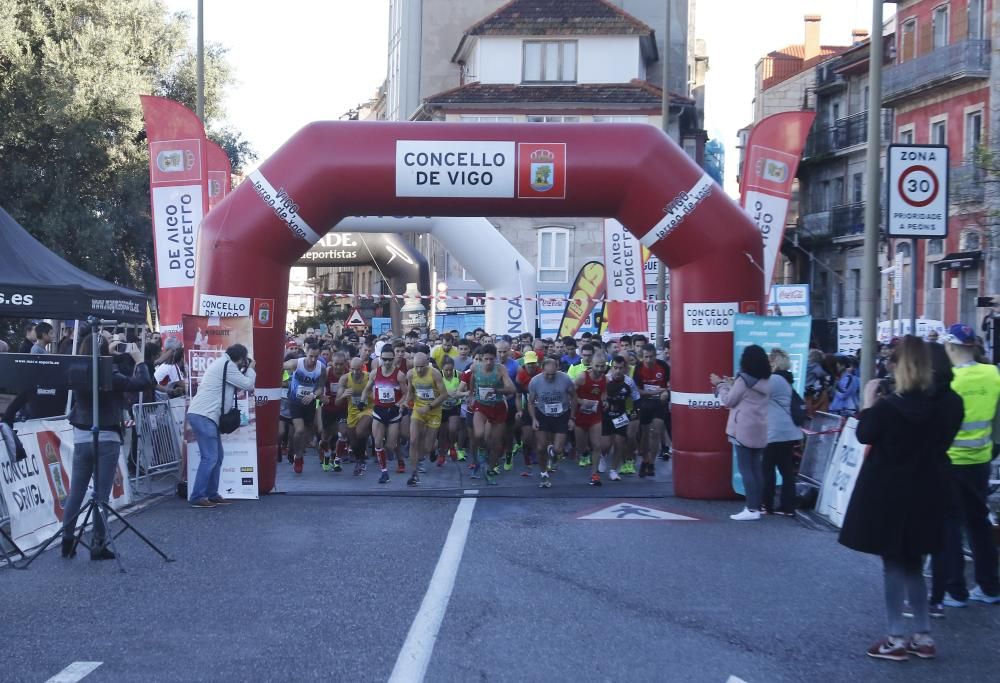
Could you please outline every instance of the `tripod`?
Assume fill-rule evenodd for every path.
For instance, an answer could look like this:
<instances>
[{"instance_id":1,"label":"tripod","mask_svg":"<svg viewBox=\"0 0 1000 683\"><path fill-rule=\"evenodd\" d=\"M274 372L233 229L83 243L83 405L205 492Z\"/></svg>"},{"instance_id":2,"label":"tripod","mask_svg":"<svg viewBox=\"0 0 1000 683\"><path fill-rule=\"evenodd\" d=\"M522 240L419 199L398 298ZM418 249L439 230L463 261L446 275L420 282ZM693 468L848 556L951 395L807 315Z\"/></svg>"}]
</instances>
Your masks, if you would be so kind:
<instances>
[{"instance_id":1,"label":"tripod","mask_svg":"<svg viewBox=\"0 0 1000 683\"><path fill-rule=\"evenodd\" d=\"M20 549L13 540L11 536L6 533L1 527L0 529L0 536L8 542L21 557L23 559L27 559L26 555ZM9 566L16 569L17 565L11 553L8 552L1 541L0 543L0 554Z\"/></svg>"},{"instance_id":2,"label":"tripod","mask_svg":"<svg viewBox=\"0 0 1000 683\"><path fill-rule=\"evenodd\" d=\"M70 555L75 554L77 546L82 545L93 552L95 548L82 540L88 521L94 520L95 530L98 522L102 523L107 536L106 542L117 562L120 573L125 573L120 554L115 544L115 539L129 530L136 534L143 542L168 562L174 561L116 511L108 503L98 499L100 476L99 439L100 432L99 419L99 390L98 363L100 326L103 323L116 325L116 321L103 321L93 316L87 318L91 331L91 353L92 367L91 384L92 414L91 429L94 464L93 475L94 492L89 501L72 517L64 522L65 526L75 525L78 518L83 514L83 522L76 532ZM56 540L64 534L61 528L41 545L39 550L18 569L25 569ZM108 522L111 514L125 526L118 532L112 535Z\"/></svg>"}]
</instances>

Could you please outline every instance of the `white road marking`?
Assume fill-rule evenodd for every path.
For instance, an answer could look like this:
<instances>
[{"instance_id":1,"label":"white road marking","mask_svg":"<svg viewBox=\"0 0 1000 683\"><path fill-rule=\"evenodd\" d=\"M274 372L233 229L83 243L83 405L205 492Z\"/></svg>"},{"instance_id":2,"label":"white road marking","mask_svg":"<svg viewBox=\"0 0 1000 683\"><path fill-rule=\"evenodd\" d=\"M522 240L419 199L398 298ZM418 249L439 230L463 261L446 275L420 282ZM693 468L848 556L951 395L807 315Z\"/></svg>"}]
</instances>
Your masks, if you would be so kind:
<instances>
[{"instance_id":1,"label":"white road marking","mask_svg":"<svg viewBox=\"0 0 1000 683\"><path fill-rule=\"evenodd\" d=\"M726 682L727 683L747 683L746 681L733 675L730 675Z\"/></svg>"},{"instance_id":2,"label":"white road marking","mask_svg":"<svg viewBox=\"0 0 1000 683\"><path fill-rule=\"evenodd\" d=\"M464 495L478 495L479 491L478 489L473 489L469 490L464 490Z\"/></svg>"},{"instance_id":3,"label":"white road marking","mask_svg":"<svg viewBox=\"0 0 1000 683\"><path fill-rule=\"evenodd\" d=\"M78 661L72 663L63 670L46 681L46 683L75 683L81 680L102 665L103 662L88 662Z\"/></svg>"},{"instance_id":4,"label":"white road marking","mask_svg":"<svg viewBox=\"0 0 1000 683\"><path fill-rule=\"evenodd\" d=\"M448 605L464 550L473 512L477 498L463 498L459 504L425 596L412 624L389 679L389 683L419 683L424 679L439 631Z\"/></svg>"}]
</instances>

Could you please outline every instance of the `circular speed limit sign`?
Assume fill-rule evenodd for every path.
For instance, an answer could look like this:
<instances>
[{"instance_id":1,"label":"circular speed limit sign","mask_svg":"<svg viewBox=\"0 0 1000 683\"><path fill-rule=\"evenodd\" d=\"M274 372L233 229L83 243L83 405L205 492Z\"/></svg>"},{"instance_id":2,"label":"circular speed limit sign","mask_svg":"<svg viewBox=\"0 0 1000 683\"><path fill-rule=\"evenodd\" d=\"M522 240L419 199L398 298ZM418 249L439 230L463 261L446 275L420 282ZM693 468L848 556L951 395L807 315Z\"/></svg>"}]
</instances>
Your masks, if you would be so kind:
<instances>
[{"instance_id":1,"label":"circular speed limit sign","mask_svg":"<svg viewBox=\"0 0 1000 683\"><path fill-rule=\"evenodd\" d=\"M933 170L923 165L915 165L905 169L899 178L898 185L899 194L906 203L917 208L928 206L937 198L940 188L939 180Z\"/></svg>"}]
</instances>

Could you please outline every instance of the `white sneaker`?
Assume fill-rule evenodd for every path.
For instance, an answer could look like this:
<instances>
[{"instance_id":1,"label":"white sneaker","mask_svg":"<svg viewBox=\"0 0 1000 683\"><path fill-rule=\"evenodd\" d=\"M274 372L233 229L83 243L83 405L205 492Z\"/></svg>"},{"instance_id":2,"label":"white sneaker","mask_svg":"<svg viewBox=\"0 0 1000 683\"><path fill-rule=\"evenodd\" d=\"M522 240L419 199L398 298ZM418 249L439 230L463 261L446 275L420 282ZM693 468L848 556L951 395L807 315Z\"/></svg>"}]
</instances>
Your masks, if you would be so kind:
<instances>
[{"instance_id":1,"label":"white sneaker","mask_svg":"<svg viewBox=\"0 0 1000 683\"><path fill-rule=\"evenodd\" d=\"M977 585L969 592L969 600L990 604L996 604L1000 603L1000 596L991 596L987 594Z\"/></svg>"},{"instance_id":2,"label":"white sneaker","mask_svg":"<svg viewBox=\"0 0 1000 683\"><path fill-rule=\"evenodd\" d=\"M599 459L598 470L599 473L604 473L608 470L606 456L602 454Z\"/></svg>"},{"instance_id":3,"label":"white sneaker","mask_svg":"<svg viewBox=\"0 0 1000 683\"><path fill-rule=\"evenodd\" d=\"M609 480L614 481L621 481L621 478L616 469L610 469L609 474Z\"/></svg>"},{"instance_id":4,"label":"white sneaker","mask_svg":"<svg viewBox=\"0 0 1000 683\"><path fill-rule=\"evenodd\" d=\"M752 511L746 508L744 508L741 512L731 515L729 518L735 521L755 521L760 519L760 513L757 511Z\"/></svg>"}]
</instances>

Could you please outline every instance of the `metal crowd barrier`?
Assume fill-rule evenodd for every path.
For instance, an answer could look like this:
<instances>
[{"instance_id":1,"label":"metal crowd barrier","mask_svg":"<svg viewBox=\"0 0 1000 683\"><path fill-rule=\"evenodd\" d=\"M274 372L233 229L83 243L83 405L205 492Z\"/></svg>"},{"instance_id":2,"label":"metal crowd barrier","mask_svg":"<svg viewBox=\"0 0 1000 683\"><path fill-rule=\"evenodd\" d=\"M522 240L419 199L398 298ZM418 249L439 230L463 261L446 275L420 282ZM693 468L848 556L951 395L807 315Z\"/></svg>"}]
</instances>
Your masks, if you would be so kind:
<instances>
[{"instance_id":1,"label":"metal crowd barrier","mask_svg":"<svg viewBox=\"0 0 1000 683\"><path fill-rule=\"evenodd\" d=\"M815 487L821 487L836 445L842 427L843 417L836 415L822 412L818 412L804 425L805 437L805 443L799 471L799 479Z\"/></svg>"},{"instance_id":2,"label":"metal crowd barrier","mask_svg":"<svg viewBox=\"0 0 1000 683\"><path fill-rule=\"evenodd\" d=\"M133 407L137 439L137 448L135 488L138 493L144 483L152 487L152 477L178 470L181 459L182 422L179 426L172 406L169 402L137 403Z\"/></svg>"}]
</instances>

